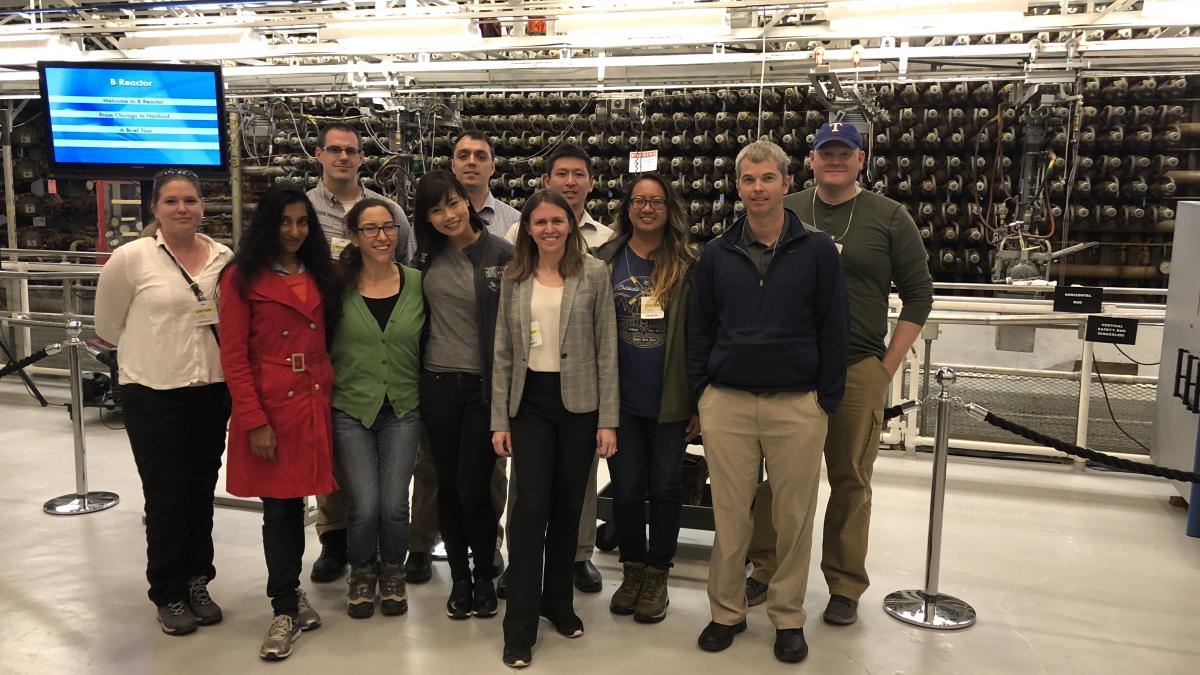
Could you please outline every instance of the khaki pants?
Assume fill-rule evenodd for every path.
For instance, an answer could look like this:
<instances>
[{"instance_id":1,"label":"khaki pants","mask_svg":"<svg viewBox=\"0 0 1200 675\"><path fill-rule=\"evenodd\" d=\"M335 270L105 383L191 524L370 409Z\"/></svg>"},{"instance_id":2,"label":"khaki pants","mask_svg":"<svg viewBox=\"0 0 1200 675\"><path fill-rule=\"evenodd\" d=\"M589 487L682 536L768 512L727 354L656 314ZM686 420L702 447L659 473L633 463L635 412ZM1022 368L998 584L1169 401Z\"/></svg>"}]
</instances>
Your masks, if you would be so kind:
<instances>
[{"instance_id":1,"label":"khaki pants","mask_svg":"<svg viewBox=\"0 0 1200 675\"><path fill-rule=\"evenodd\" d=\"M858 600L869 585L866 566L871 508L873 463L877 457L888 385L891 379L878 358L868 357L850 366L847 371L845 396L835 415L830 418L824 453L831 491L825 514L821 567L831 593ZM775 584L773 577L778 566L774 544L776 533L771 520L773 489L769 480L759 485L754 506L754 527L749 556L755 566L751 577L765 584Z\"/></svg>"},{"instance_id":2,"label":"khaki pants","mask_svg":"<svg viewBox=\"0 0 1200 675\"><path fill-rule=\"evenodd\" d=\"M316 500L318 511L316 525L316 529L319 536L330 531L344 531L347 526L347 508L344 496L340 490L324 495L317 495Z\"/></svg>"},{"instance_id":3,"label":"khaki pants","mask_svg":"<svg viewBox=\"0 0 1200 675\"><path fill-rule=\"evenodd\" d=\"M776 629L802 628L806 618L803 606L808 576L814 513L819 482L821 451L825 441L828 416L818 404L816 392L757 394L709 385L699 401L699 413L712 487L715 534L711 557L708 590L712 619L719 624L734 625L747 615L744 567L752 529L751 508L758 479L759 461L765 457L769 473L775 477L777 495L770 512L777 534L775 548L779 563L768 592L767 612Z\"/></svg>"},{"instance_id":4,"label":"khaki pants","mask_svg":"<svg viewBox=\"0 0 1200 675\"><path fill-rule=\"evenodd\" d=\"M586 489L578 532L577 547L575 562L581 562L591 560L597 533L597 473L599 456L597 455L593 460ZM508 489L507 512L512 513L516 490Z\"/></svg>"},{"instance_id":5,"label":"khaki pants","mask_svg":"<svg viewBox=\"0 0 1200 675\"><path fill-rule=\"evenodd\" d=\"M437 516L437 476L435 464L429 449L428 439L423 433L413 474L413 488L410 512L410 537L409 550L422 553L429 553L434 547L439 531ZM509 482L506 471L506 461L499 457L491 480L491 498L498 521L504 511ZM504 527L498 524L496 545L496 549L500 550L504 537Z\"/></svg>"}]
</instances>

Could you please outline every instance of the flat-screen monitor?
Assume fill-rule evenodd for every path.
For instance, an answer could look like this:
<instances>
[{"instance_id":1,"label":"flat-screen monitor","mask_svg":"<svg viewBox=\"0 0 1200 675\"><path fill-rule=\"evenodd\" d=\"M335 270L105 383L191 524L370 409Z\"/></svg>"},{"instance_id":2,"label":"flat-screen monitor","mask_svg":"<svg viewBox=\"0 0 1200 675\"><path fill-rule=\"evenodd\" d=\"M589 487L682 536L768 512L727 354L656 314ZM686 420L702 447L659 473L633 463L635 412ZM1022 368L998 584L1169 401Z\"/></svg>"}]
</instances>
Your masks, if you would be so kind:
<instances>
[{"instance_id":1,"label":"flat-screen monitor","mask_svg":"<svg viewBox=\"0 0 1200 675\"><path fill-rule=\"evenodd\" d=\"M51 174L103 178L144 179L163 169L188 169L208 178L228 175L228 135L220 66L113 62L38 62L41 99L49 120L47 127Z\"/></svg>"}]
</instances>

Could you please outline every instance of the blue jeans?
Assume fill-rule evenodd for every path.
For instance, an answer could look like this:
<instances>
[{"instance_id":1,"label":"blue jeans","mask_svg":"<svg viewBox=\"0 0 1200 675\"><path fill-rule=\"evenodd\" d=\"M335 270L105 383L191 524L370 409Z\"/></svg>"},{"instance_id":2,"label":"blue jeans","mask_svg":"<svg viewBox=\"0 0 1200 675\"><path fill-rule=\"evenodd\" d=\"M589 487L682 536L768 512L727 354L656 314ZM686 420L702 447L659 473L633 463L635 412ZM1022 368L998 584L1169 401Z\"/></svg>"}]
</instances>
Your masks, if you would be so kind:
<instances>
[{"instance_id":1,"label":"blue jeans","mask_svg":"<svg viewBox=\"0 0 1200 675\"><path fill-rule=\"evenodd\" d=\"M378 548L384 564L403 564L408 548L409 488L422 426L419 412L415 410L398 418L389 407L380 413L371 427L366 429L357 419L335 408L333 413L336 477L347 502L347 547L350 564L358 566L373 564Z\"/></svg>"},{"instance_id":2,"label":"blue jeans","mask_svg":"<svg viewBox=\"0 0 1200 675\"><path fill-rule=\"evenodd\" d=\"M682 464L685 448L686 421L660 424L656 419L637 416L621 411L617 434L618 452L607 460L610 472L615 526L622 562L641 562L660 568L670 568L676 551L681 518ZM649 547L646 535L646 498L649 502Z\"/></svg>"}]
</instances>

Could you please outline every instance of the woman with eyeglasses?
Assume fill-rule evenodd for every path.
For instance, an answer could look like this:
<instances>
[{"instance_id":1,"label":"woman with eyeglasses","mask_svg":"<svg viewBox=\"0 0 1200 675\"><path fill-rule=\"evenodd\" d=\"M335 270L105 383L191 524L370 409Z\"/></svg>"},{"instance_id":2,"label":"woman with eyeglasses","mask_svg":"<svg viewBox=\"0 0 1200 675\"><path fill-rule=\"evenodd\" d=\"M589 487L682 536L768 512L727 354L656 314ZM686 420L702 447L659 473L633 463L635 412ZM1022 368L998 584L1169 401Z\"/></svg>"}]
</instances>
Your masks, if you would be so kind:
<instances>
[{"instance_id":1,"label":"woman with eyeglasses","mask_svg":"<svg viewBox=\"0 0 1200 675\"><path fill-rule=\"evenodd\" d=\"M506 240L490 234L471 205L465 188L451 172L436 171L423 175L416 187L415 224L428 320L420 392L421 410L437 472L438 525L447 551L453 584L445 610L451 619L494 617L497 607L493 554L499 519L492 502L491 481L497 457L492 448L490 425L491 369L501 277L513 251Z\"/></svg>"},{"instance_id":2,"label":"woman with eyeglasses","mask_svg":"<svg viewBox=\"0 0 1200 675\"><path fill-rule=\"evenodd\" d=\"M191 171L168 171L155 175L151 202L158 229L154 236L134 240L116 249L100 274L95 305L96 335L103 341L118 346L126 429L143 488L147 547L148 598L156 605L160 629L170 636L194 632L197 626L220 622L223 614L206 589L215 576L212 534L214 492L225 444L225 431L231 404L224 381L217 338L217 311L213 300L219 272L233 258L230 249L198 231L203 214L200 180Z\"/></svg>"},{"instance_id":3,"label":"woman with eyeglasses","mask_svg":"<svg viewBox=\"0 0 1200 675\"><path fill-rule=\"evenodd\" d=\"M268 571L267 590L275 615L259 652L268 661L288 658L301 631L319 627L321 620L299 587L305 541L304 529L305 497L335 491L330 413L333 372L327 353L327 331L336 316L340 293L325 237L318 226L315 209L300 189L284 182L262 194L250 228L246 230L232 264L223 271L220 283L220 325L222 363L233 402L228 444L227 490L234 495L261 498L263 506L263 544Z\"/></svg>"},{"instance_id":4,"label":"woman with eyeglasses","mask_svg":"<svg viewBox=\"0 0 1200 675\"><path fill-rule=\"evenodd\" d=\"M373 616L377 597L383 615L402 615L408 608L403 565L408 547L409 487L422 427L417 398L420 367L420 341L425 321L420 271L396 264L397 227L387 203L369 197L360 201L346 214L346 229L351 241L340 256L343 291L340 317L334 331L330 354L335 374L333 397L334 452L336 475L348 505L347 548L351 571L348 581L347 612L353 619Z\"/></svg>"},{"instance_id":5,"label":"woman with eyeglasses","mask_svg":"<svg viewBox=\"0 0 1200 675\"><path fill-rule=\"evenodd\" d=\"M573 567L583 500L594 456L609 458L617 451L615 431L618 421L617 343L615 314L608 270L602 262L587 256L571 205L558 191L542 190L529 197L522 212L513 259L504 273L498 311L493 370L491 421L495 454L513 458L515 500L509 520L509 568L502 662L511 667L529 666L537 637L539 616L549 619L559 634L570 639L583 635L584 625L573 609Z\"/></svg>"},{"instance_id":6,"label":"woman with eyeglasses","mask_svg":"<svg viewBox=\"0 0 1200 675\"><path fill-rule=\"evenodd\" d=\"M613 497L614 522L623 566L623 581L611 599L610 610L617 615L633 615L636 622L653 624L664 619L669 602L667 582L676 549L682 510L682 465L687 436L694 436L699 423L692 410L686 367L686 322L691 270L697 258L688 240L689 225L682 203L669 182L655 172L636 176L625 193L614 238L592 252L609 266L618 330L618 358L620 386L620 423L617 434L619 452L608 459ZM646 500L649 504L649 542L647 538Z\"/></svg>"}]
</instances>

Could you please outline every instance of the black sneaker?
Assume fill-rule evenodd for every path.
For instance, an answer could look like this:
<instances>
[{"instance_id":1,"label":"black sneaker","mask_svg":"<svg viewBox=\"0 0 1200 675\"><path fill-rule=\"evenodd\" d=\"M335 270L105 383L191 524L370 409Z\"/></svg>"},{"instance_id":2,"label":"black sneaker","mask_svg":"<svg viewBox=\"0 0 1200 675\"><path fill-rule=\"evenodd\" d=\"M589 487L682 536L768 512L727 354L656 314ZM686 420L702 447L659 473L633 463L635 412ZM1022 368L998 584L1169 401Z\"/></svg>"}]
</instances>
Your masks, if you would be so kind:
<instances>
[{"instance_id":1,"label":"black sneaker","mask_svg":"<svg viewBox=\"0 0 1200 675\"><path fill-rule=\"evenodd\" d=\"M477 618L489 618L496 615L498 606L498 602L493 583L490 579L478 579L474 582L472 608L472 614Z\"/></svg>"},{"instance_id":2,"label":"black sneaker","mask_svg":"<svg viewBox=\"0 0 1200 675\"><path fill-rule=\"evenodd\" d=\"M503 661L506 666L513 668L523 668L531 665L532 661L531 648L526 647L522 648L505 645L503 652Z\"/></svg>"},{"instance_id":3,"label":"black sneaker","mask_svg":"<svg viewBox=\"0 0 1200 675\"><path fill-rule=\"evenodd\" d=\"M425 583L431 580L433 572L431 555L427 552L410 551L405 566L405 571L406 581L411 584L420 584Z\"/></svg>"},{"instance_id":4,"label":"black sneaker","mask_svg":"<svg viewBox=\"0 0 1200 675\"><path fill-rule=\"evenodd\" d=\"M584 635L584 625L581 619L573 612L566 616L560 617L551 615L544 612L540 615L552 623L556 631L562 636L568 638L576 638Z\"/></svg>"},{"instance_id":5,"label":"black sneaker","mask_svg":"<svg viewBox=\"0 0 1200 675\"><path fill-rule=\"evenodd\" d=\"M752 577L747 577L745 587L745 593L748 606L752 607L763 603L767 600L768 585L757 580Z\"/></svg>"},{"instance_id":6,"label":"black sneaker","mask_svg":"<svg viewBox=\"0 0 1200 675\"><path fill-rule=\"evenodd\" d=\"M208 577L200 576L188 579L188 599L187 603L199 626L207 626L221 622L223 617L221 608L212 599L207 589Z\"/></svg>"},{"instance_id":7,"label":"black sneaker","mask_svg":"<svg viewBox=\"0 0 1200 675\"><path fill-rule=\"evenodd\" d=\"M701 649L711 652L718 652L727 649L732 643L736 635L746 630L748 622L744 619L734 625L726 625L711 621L698 637L698 643Z\"/></svg>"},{"instance_id":8,"label":"black sneaker","mask_svg":"<svg viewBox=\"0 0 1200 675\"><path fill-rule=\"evenodd\" d=\"M839 595L833 595L823 613L822 617L825 623L833 625L850 625L856 622L857 618L857 609L858 601Z\"/></svg>"},{"instance_id":9,"label":"black sneaker","mask_svg":"<svg viewBox=\"0 0 1200 675\"><path fill-rule=\"evenodd\" d=\"M447 615L452 619L459 620L470 618L473 609L474 595L471 581L467 580L453 582L452 590L446 604Z\"/></svg>"},{"instance_id":10,"label":"black sneaker","mask_svg":"<svg viewBox=\"0 0 1200 675\"><path fill-rule=\"evenodd\" d=\"M328 583L338 580L345 572L348 565L348 557L346 545L346 530L330 530L321 535L322 551L318 559L314 562L310 577L313 582L320 583Z\"/></svg>"},{"instance_id":11,"label":"black sneaker","mask_svg":"<svg viewBox=\"0 0 1200 675\"><path fill-rule=\"evenodd\" d=\"M774 646L774 655L779 661L789 663L799 663L807 657L809 651L802 628L796 629L777 629L776 634L776 640Z\"/></svg>"}]
</instances>

